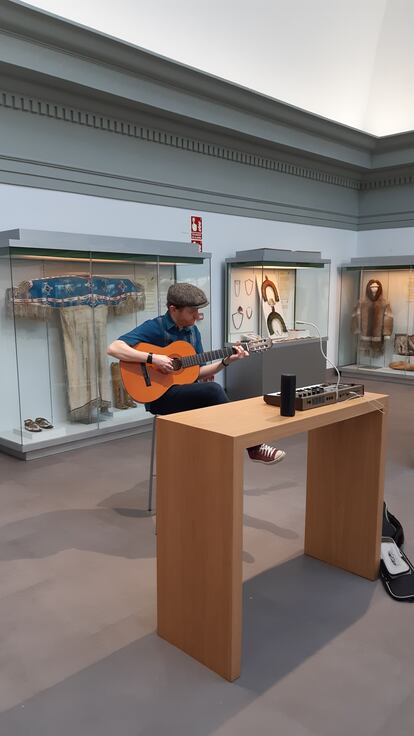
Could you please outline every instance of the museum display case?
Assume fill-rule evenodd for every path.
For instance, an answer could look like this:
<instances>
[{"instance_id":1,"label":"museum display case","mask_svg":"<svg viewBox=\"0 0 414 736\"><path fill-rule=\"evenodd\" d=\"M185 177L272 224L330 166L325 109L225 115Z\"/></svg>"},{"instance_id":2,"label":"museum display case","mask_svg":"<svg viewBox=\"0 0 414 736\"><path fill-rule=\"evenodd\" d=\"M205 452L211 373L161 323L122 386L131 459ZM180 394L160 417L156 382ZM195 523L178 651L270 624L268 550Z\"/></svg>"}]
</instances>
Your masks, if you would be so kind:
<instances>
[{"instance_id":1,"label":"museum display case","mask_svg":"<svg viewBox=\"0 0 414 736\"><path fill-rule=\"evenodd\" d=\"M272 340L272 349L251 361L238 364L226 373L226 387L231 399L245 398L279 389L280 375L284 372L294 373L297 377L297 386L324 381L325 362L320 350L320 334L325 350L328 332L330 261L321 258L320 252L262 248L237 252L235 257L226 259L225 320L225 337L228 342L236 342L255 335Z\"/></svg>"},{"instance_id":2,"label":"museum display case","mask_svg":"<svg viewBox=\"0 0 414 736\"><path fill-rule=\"evenodd\" d=\"M210 254L200 254L192 244L41 231L17 230L0 233L0 326L2 353L0 392L1 411L0 430L0 448L21 457L35 457L111 436L134 433L152 417L126 393L121 382L118 363L106 354L108 344L140 323L165 312L167 288L176 281L186 281L202 288L210 300ZM198 323L205 351L211 349L211 321L209 305L203 311L204 319Z\"/></svg>"},{"instance_id":3,"label":"museum display case","mask_svg":"<svg viewBox=\"0 0 414 736\"><path fill-rule=\"evenodd\" d=\"M355 258L341 267L341 288L338 363L344 373L361 373L387 380L414 380L414 256L392 256L386 257Z\"/></svg>"}]
</instances>

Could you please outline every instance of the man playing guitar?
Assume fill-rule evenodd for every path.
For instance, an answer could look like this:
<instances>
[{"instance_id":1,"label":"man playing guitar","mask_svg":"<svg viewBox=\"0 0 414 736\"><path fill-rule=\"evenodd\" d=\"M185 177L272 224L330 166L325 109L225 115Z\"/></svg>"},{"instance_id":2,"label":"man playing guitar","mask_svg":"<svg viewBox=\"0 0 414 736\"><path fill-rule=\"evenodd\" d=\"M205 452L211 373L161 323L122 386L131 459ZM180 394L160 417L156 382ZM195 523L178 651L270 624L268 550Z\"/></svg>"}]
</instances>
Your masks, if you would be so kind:
<instances>
[{"instance_id":1,"label":"man playing guitar","mask_svg":"<svg viewBox=\"0 0 414 736\"><path fill-rule=\"evenodd\" d=\"M204 292L196 286L186 283L176 283L169 287L167 295L167 311L164 315L146 321L110 344L107 351L109 355L127 363L152 364L164 374L173 373L174 367L172 359L166 355L138 351L133 347L140 343L149 343L162 348L178 340L183 340L191 344L197 353L203 352L200 332L195 323L202 318L199 310L209 304ZM159 398L145 405L146 409L155 415L163 415L226 403L230 401L220 385L212 381L215 374L233 362L248 357L249 353L240 345L233 345L234 353L220 361L201 366L198 381L184 385L173 385ZM277 463L285 457L285 452L266 444L262 444L247 449L252 461L263 463L267 465Z\"/></svg>"}]
</instances>

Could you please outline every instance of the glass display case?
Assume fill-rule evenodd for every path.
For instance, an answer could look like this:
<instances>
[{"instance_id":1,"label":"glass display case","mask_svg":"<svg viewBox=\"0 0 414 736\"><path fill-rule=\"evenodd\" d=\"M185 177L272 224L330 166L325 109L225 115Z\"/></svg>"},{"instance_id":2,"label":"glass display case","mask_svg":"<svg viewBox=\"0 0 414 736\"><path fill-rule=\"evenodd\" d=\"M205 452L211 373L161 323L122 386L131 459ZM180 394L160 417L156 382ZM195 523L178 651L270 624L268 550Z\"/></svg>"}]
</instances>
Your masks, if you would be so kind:
<instances>
[{"instance_id":1,"label":"glass display case","mask_svg":"<svg viewBox=\"0 0 414 736\"><path fill-rule=\"evenodd\" d=\"M121 381L118 362L106 354L108 344L140 323L165 312L167 288L176 281L186 281L202 288L210 300L210 254L200 253L191 244L21 230L0 233L0 328L2 351L0 394L1 407L0 432L0 448L23 458L37 457L82 443L131 433L150 420L150 415L126 393ZM203 309L204 319L198 323L205 350L211 350L211 321L210 306Z\"/></svg>"},{"instance_id":2,"label":"glass display case","mask_svg":"<svg viewBox=\"0 0 414 736\"><path fill-rule=\"evenodd\" d=\"M355 258L341 268L341 286L339 348L338 363L344 373L361 372L394 380L414 380L414 256L394 256L373 258Z\"/></svg>"},{"instance_id":3,"label":"glass display case","mask_svg":"<svg viewBox=\"0 0 414 736\"><path fill-rule=\"evenodd\" d=\"M244 398L279 389L280 376L282 372L294 373L297 377L297 386L324 381L325 375L325 363L320 351L319 333L326 347L328 329L330 261L322 259L320 252L265 248L237 252L235 257L226 260L226 284L225 337L228 342L234 342L257 335L272 340L273 347L259 359L244 365L238 363L226 376L226 385L230 398Z\"/></svg>"}]
</instances>

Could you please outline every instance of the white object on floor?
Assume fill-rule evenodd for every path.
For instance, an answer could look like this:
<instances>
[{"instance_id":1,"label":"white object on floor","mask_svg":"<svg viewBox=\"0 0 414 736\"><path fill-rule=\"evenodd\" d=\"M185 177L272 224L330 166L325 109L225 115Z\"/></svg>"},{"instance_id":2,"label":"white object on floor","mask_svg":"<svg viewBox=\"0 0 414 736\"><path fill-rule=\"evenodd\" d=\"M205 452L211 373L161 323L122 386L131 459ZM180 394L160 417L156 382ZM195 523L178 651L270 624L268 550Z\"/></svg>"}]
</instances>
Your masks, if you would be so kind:
<instances>
[{"instance_id":1,"label":"white object on floor","mask_svg":"<svg viewBox=\"0 0 414 736\"><path fill-rule=\"evenodd\" d=\"M409 571L409 567L403 558L398 547L394 541L381 542L381 557L389 573L393 575L397 575Z\"/></svg>"}]
</instances>

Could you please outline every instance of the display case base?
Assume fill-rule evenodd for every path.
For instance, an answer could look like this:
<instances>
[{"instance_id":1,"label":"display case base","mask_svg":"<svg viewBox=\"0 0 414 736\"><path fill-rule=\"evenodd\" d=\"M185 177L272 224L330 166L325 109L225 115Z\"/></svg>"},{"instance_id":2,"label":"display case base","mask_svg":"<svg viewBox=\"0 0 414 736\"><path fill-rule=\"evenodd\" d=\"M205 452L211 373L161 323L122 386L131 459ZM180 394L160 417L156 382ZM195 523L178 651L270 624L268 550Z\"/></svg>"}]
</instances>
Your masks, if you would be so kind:
<instances>
[{"instance_id":1,"label":"display case base","mask_svg":"<svg viewBox=\"0 0 414 736\"><path fill-rule=\"evenodd\" d=\"M347 380L351 378L353 379L358 378L358 381L371 380L388 382L393 383L406 384L410 385L414 383L414 371L401 371L392 369L388 367L381 367L375 368L363 367L356 365L348 365L339 368L342 378Z\"/></svg>"},{"instance_id":2,"label":"display case base","mask_svg":"<svg viewBox=\"0 0 414 736\"><path fill-rule=\"evenodd\" d=\"M226 390L230 400L241 400L280 390L280 378L283 373L296 374L296 386L302 386L324 382L326 373L326 362L320 350L320 342L318 338L305 338L303 339L275 343L271 349L265 352L253 355L247 359L234 362L226 373ZM326 338L323 338L323 348L326 353Z\"/></svg>"},{"instance_id":3,"label":"display case base","mask_svg":"<svg viewBox=\"0 0 414 736\"><path fill-rule=\"evenodd\" d=\"M106 428L89 429L85 432L74 432L69 436L63 436L57 431L55 435L41 441L36 438L29 443L22 443L13 438L13 433L0 437L0 451L4 453L26 461L67 451L101 443L149 431L152 426L152 417L142 419L124 423L122 427L112 425Z\"/></svg>"}]
</instances>

